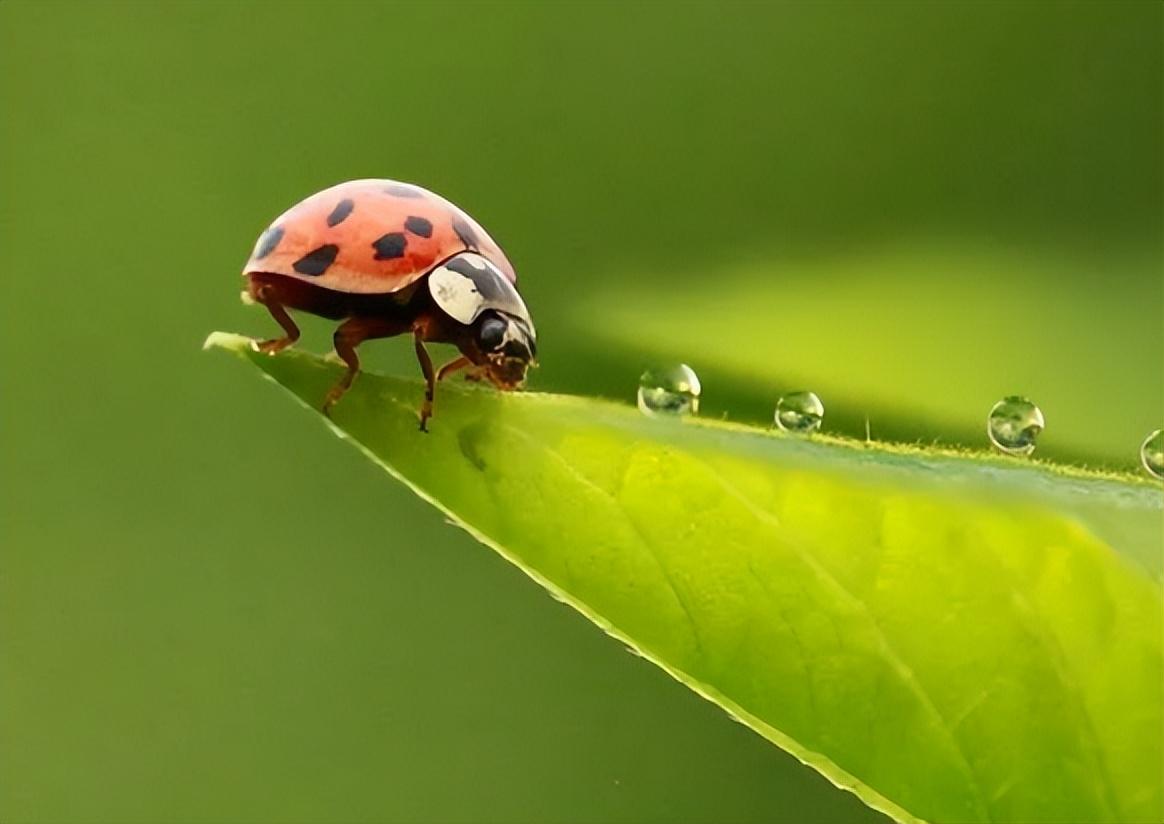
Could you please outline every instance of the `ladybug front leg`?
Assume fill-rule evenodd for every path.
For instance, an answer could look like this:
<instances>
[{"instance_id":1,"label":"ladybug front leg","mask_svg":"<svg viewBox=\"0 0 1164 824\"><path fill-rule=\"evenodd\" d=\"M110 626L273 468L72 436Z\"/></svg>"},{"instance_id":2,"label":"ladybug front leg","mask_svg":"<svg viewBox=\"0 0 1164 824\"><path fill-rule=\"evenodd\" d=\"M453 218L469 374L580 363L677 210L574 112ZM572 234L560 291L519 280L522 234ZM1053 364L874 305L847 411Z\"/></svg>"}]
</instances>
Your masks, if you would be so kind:
<instances>
[{"instance_id":1,"label":"ladybug front leg","mask_svg":"<svg viewBox=\"0 0 1164 824\"><path fill-rule=\"evenodd\" d=\"M437 373L437 382L443 381L447 377L462 369L472 365L472 361L467 356L461 356L442 366Z\"/></svg>"}]
</instances>

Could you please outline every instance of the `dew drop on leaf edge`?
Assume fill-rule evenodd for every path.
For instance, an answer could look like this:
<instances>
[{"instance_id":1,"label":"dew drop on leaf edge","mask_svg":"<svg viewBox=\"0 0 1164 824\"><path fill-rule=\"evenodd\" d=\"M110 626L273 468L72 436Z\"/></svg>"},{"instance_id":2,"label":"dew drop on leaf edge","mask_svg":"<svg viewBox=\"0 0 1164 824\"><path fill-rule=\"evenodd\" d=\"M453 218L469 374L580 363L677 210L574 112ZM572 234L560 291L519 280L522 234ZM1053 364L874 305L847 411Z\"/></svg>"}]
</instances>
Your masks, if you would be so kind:
<instances>
[{"instance_id":1,"label":"dew drop on leaf edge","mask_svg":"<svg viewBox=\"0 0 1164 824\"><path fill-rule=\"evenodd\" d=\"M810 391L797 391L782 396L777 402L774 418L776 425L783 431L806 434L818 431L822 424L825 410L822 402L816 394Z\"/></svg>"},{"instance_id":2,"label":"dew drop on leaf edge","mask_svg":"<svg viewBox=\"0 0 1164 824\"><path fill-rule=\"evenodd\" d=\"M1148 435L1141 445L1140 452L1141 463L1146 471L1157 479L1164 480L1164 429L1158 429Z\"/></svg>"},{"instance_id":3,"label":"dew drop on leaf edge","mask_svg":"<svg viewBox=\"0 0 1164 824\"><path fill-rule=\"evenodd\" d=\"M1027 456L1033 453L1036 447L1038 437L1045 427L1045 420L1042 412L1036 404L1023 396L1008 396L997 402L990 411L987 423L987 433L992 444L1004 454L1019 456Z\"/></svg>"},{"instance_id":4,"label":"dew drop on leaf edge","mask_svg":"<svg viewBox=\"0 0 1164 824\"><path fill-rule=\"evenodd\" d=\"M692 415L698 413L701 384L695 372L686 363L665 367L648 369L641 375L637 396L637 403L640 410L648 416L662 416L679 417Z\"/></svg>"}]
</instances>

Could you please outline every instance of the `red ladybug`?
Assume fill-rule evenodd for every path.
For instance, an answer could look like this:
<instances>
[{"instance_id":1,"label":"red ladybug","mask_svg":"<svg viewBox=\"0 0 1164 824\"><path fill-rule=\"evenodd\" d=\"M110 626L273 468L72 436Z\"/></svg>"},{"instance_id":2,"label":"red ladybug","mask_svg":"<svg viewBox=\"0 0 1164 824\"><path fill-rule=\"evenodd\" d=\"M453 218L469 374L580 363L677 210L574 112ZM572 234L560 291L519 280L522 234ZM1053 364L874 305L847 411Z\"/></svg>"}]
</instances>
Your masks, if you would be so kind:
<instances>
[{"instance_id":1,"label":"red ladybug","mask_svg":"<svg viewBox=\"0 0 1164 824\"><path fill-rule=\"evenodd\" d=\"M536 355L536 333L528 310L517 291L515 271L506 256L484 229L454 204L421 187L389 180L369 179L341 183L310 196L284 213L260 236L243 272L249 297L267 307L286 335L256 344L260 350L272 355L293 344L301 334L286 309L300 310L342 322L334 333L335 350L349 369L322 401L325 414L349 388L359 371L358 345L366 340L411 333L427 386L419 417L422 431L432 413L435 382L460 369L472 366L471 378L484 378L505 391L519 387ZM424 345L426 341L455 344L462 355L435 371Z\"/></svg>"}]
</instances>

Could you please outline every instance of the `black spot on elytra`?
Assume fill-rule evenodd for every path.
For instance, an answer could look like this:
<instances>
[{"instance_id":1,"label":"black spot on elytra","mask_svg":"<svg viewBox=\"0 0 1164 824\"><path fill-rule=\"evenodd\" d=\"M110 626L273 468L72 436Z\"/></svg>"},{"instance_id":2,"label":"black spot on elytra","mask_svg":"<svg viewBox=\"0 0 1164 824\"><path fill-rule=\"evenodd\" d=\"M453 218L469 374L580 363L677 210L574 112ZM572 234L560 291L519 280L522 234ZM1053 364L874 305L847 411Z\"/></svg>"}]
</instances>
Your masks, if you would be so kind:
<instances>
[{"instance_id":1,"label":"black spot on elytra","mask_svg":"<svg viewBox=\"0 0 1164 824\"><path fill-rule=\"evenodd\" d=\"M422 237L429 238L432 236L433 227L431 222L425 218L417 216L409 216L406 220L404 224L405 229L412 233Z\"/></svg>"},{"instance_id":2,"label":"black spot on elytra","mask_svg":"<svg viewBox=\"0 0 1164 824\"><path fill-rule=\"evenodd\" d=\"M405 198L419 198L423 197L423 193L415 187L405 184L394 183L385 187L383 191L393 196Z\"/></svg>"},{"instance_id":3,"label":"black spot on elytra","mask_svg":"<svg viewBox=\"0 0 1164 824\"><path fill-rule=\"evenodd\" d=\"M284 229L279 226L272 226L265 231L260 238L254 254L254 259L259 260L264 258L273 252L284 235Z\"/></svg>"},{"instance_id":4,"label":"black spot on elytra","mask_svg":"<svg viewBox=\"0 0 1164 824\"><path fill-rule=\"evenodd\" d=\"M333 227L339 224L350 215L354 207L354 201L348 197L338 202L327 218L327 223L329 227Z\"/></svg>"},{"instance_id":5,"label":"black spot on elytra","mask_svg":"<svg viewBox=\"0 0 1164 824\"><path fill-rule=\"evenodd\" d=\"M338 246L331 244L321 246L305 255L292 265L294 270L300 274L312 276L322 276L334 261L338 253Z\"/></svg>"},{"instance_id":6,"label":"black spot on elytra","mask_svg":"<svg viewBox=\"0 0 1164 824\"><path fill-rule=\"evenodd\" d=\"M392 232L384 235L372 243L375 250L374 259L379 260L385 260L399 258L403 256L408 241L402 232Z\"/></svg>"},{"instance_id":7,"label":"black spot on elytra","mask_svg":"<svg viewBox=\"0 0 1164 824\"><path fill-rule=\"evenodd\" d=\"M477 234L469 223L462 216L458 215L453 218L452 225L455 232L463 244L467 247L475 250L479 248L479 240Z\"/></svg>"}]
</instances>

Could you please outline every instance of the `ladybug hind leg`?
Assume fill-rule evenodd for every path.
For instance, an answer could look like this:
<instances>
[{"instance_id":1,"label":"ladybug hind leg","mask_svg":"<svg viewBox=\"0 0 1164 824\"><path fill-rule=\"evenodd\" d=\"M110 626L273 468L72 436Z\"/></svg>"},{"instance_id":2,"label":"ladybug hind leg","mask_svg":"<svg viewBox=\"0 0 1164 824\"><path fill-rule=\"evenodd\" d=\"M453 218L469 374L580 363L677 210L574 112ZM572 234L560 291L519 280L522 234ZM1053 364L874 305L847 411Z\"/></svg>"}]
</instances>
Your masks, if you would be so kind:
<instances>
[{"instance_id":1,"label":"ladybug hind leg","mask_svg":"<svg viewBox=\"0 0 1164 824\"><path fill-rule=\"evenodd\" d=\"M255 300L265 306L284 331L285 335L280 338L275 338L262 341L255 344L259 351L273 356L280 351L294 344L300 338L300 330L278 298L276 289L269 284L251 284L250 294Z\"/></svg>"}]
</instances>

